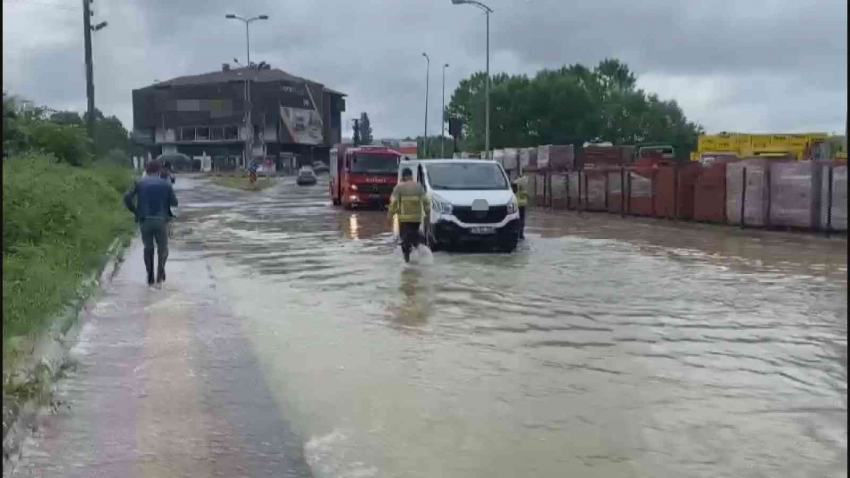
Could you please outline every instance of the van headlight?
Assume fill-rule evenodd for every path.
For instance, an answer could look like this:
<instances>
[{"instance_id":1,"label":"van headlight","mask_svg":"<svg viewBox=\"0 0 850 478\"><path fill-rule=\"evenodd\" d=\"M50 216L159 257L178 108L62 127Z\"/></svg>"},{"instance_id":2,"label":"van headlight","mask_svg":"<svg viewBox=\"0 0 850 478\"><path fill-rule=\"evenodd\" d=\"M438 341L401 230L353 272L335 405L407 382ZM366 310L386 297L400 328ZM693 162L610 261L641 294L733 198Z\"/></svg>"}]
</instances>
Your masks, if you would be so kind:
<instances>
[{"instance_id":1,"label":"van headlight","mask_svg":"<svg viewBox=\"0 0 850 478\"><path fill-rule=\"evenodd\" d=\"M452 215L452 205L449 203L436 198L432 198L432 209L436 212L441 214Z\"/></svg>"},{"instance_id":2,"label":"van headlight","mask_svg":"<svg viewBox=\"0 0 850 478\"><path fill-rule=\"evenodd\" d=\"M517 212L518 210L518 205L516 201L512 200L507 204L507 213L509 214L513 214Z\"/></svg>"}]
</instances>

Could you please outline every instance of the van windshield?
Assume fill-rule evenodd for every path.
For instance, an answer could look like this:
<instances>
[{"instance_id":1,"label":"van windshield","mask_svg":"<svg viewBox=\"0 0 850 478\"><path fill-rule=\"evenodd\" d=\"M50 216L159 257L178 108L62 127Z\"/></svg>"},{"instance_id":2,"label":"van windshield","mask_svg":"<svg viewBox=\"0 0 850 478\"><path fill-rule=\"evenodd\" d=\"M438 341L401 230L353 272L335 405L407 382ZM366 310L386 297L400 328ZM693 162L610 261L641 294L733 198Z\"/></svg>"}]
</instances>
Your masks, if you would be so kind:
<instances>
[{"instance_id":1,"label":"van windshield","mask_svg":"<svg viewBox=\"0 0 850 478\"><path fill-rule=\"evenodd\" d=\"M350 172L355 173L386 174L396 174L399 166L399 160L397 156L389 154L378 154L358 153L352 158Z\"/></svg>"},{"instance_id":2,"label":"van windshield","mask_svg":"<svg viewBox=\"0 0 850 478\"><path fill-rule=\"evenodd\" d=\"M453 163L431 164L427 165L427 173L430 186L436 190L501 190L508 189L509 185L502 171L496 163L488 162L470 162L468 163Z\"/></svg>"}]
</instances>

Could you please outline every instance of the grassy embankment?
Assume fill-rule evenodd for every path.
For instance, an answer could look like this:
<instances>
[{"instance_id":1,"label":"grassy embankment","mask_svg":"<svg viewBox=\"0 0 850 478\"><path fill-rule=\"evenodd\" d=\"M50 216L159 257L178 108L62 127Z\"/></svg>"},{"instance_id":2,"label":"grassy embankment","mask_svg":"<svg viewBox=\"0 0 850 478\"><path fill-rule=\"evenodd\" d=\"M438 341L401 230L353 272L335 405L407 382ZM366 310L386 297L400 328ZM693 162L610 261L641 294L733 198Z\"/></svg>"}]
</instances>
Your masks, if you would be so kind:
<instances>
[{"instance_id":1,"label":"grassy embankment","mask_svg":"<svg viewBox=\"0 0 850 478\"><path fill-rule=\"evenodd\" d=\"M33 153L3 160L3 321L4 373L17 355L15 344L20 338L33 338L48 329L51 321L77 294L81 281L103 264L108 247L117 238L129 238L134 228L132 215L123 207L122 195L133 182L131 169L112 166L74 167L57 162L49 157Z\"/></svg>"},{"instance_id":2,"label":"grassy embankment","mask_svg":"<svg viewBox=\"0 0 850 478\"><path fill-rule=\"evenodd\" d=\"M258 174L257 180L253 187L250 183L248 173L216 173L211 178L213 183L225 187L247 191L260 191L275 185L278 178L272 177L270 182L263 174Z\"/></svg>"}]
</instances>

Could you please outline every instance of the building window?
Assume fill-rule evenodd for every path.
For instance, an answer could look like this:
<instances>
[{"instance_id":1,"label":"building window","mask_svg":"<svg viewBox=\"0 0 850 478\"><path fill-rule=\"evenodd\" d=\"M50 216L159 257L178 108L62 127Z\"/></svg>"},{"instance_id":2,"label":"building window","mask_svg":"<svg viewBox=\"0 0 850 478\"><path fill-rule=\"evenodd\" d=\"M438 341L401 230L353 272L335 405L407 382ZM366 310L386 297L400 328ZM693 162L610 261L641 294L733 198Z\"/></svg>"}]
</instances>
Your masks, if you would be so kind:
<instances>
[{"instance_id":1,"label":"building window","mask_svg":"<svg viewBox=\"0 0 850 478\"><path fill-rule=\"evenodd\" d=\"M198 127L196 130L196 140L201 141L206 141L210 139L210 128L208 127Z\"/></svg>"},{"instance_id":2,"label":"building window","mask_svg":"<svg viewBox=\"0 0 850 478\"><path fill-rule=\"evenodd\" d=\"M180 141L194 141L196 138L196 127L180 127Z\"/></svg>"},{"instance_id":3,"label":"building window","mask_svg":"<svg viewBox=\"0 0 850 478\"><path fill-rule=\"evenodd\" d=\"M224 139L224 128L222 127L211 127L210 130L210 139L214 141L219 141Z\"/></svg>"},{"instance_id":4,"label":"building window","mask_svg":"<svg viewBox=\"0 0 850 478\"><path fill-rule=\"evenodd\" d=\"M239 140L239 132L237 126L224 126L224 140Z\"/></svg>"}]
</instances>

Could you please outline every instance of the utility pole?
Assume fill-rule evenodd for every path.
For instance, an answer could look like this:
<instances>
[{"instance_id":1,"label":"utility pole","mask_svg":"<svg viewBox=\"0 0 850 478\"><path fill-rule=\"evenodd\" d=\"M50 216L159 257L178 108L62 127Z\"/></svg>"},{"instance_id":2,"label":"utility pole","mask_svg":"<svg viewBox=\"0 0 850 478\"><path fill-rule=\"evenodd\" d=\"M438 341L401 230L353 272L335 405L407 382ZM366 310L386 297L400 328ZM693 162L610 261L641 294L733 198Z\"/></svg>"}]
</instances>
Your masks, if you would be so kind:
<instances>
[{"instance_id":1,"label":"utility pole","mask_svg":"<svg viewBox=\"0 0 850 478\"><path fill-rule=\"evenodd\" d=\"M94 142L94 91L93 74L92 51L92 44L91 35L93 29L91 25L91 17L93 14L90 7L93 0L83 0L84 30L84 42L85 54L87 107L87 111L88 115L86 123L87 131L89 138Z\"/></svg>"},{"instance_id":2,"label":"utility pole","mask_svg":"<svg viewBox=\"0 0 850 478\"><path fill-rule=\"evenodd\" d=\"M87 117L86 126L88 135L92 142L92 148L94 143L95 127L95 108L92 54L92 33L100 30L107 26L107 22L102 22L94 26L91 25L91 17L95 14L91 9L92 0L83 0L85 61L86 71L87 95Z\"/></svg>"},{"instance_id":3,"label":"utility pole","mask_svg":"<svg viewBox=\"0 0 850 478\"><path fill-rule=\"evenodd\" d=\"M443 65L442 76L442 101L441 124L441 158L445 158L444 149L445 125L446 121L445 100L445 71L449 64L447 63Z\"/></svg>"},{"instance_id":4,"label":"utility pole","mask_svg":"<svg viewBox=\"0 0 850 478\"><path fill-rule=\"evenodd\" d=\"M424 153L423 155L426 159L428 156L428 138L427 134L428 128L428 108L429 86L430 59L430 58L427 54L423 52L422 55L426 58L427 62L426 73L426 87L425 110L424 139Z\"/></svg>"}]
</instances>

